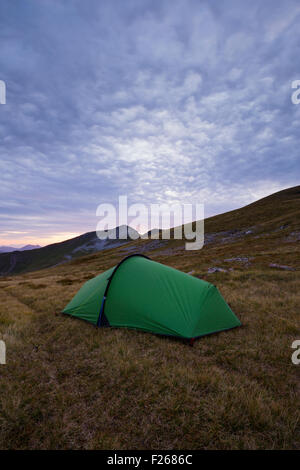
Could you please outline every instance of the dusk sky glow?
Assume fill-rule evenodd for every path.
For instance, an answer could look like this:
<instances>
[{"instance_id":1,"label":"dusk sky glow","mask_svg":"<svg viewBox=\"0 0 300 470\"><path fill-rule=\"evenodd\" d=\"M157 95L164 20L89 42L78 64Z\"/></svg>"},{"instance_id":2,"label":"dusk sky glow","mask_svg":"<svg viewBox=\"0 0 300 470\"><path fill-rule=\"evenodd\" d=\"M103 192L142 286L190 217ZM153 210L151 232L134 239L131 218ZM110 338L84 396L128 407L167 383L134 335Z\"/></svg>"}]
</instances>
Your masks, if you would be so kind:
<instances>
[{"instance_id":1,"label":"dusk sky glow","mask_svg":"<svg viewBox=\"0 0 300 470\"><path fill-rule=\"evenodd\" d=\"M0 4L0 77L6 84L6 104L0 104L0 245L48 244L94 230L97 224L96 209L100 203L117 204L119 195L127 195L129 203L205 203L205 217L242 206L281 189L299 184L300 106L292 103L292 82L300 78L300 4L298 0L229 1L197 0L90 0L84 1L42 0L2 0Z\"/></svg>"}]
</instances>

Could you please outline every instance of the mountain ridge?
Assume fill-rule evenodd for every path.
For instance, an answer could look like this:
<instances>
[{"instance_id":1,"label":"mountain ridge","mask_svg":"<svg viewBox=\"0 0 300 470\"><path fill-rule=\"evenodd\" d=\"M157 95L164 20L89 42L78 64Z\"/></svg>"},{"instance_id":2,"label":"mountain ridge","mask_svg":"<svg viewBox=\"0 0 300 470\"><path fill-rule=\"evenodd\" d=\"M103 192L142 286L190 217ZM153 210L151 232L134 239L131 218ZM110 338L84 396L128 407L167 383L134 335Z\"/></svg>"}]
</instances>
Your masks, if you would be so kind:
<instances>
[{"instance_id":1,"label":"mountain ridge","mask_svg":"<svg viewBox=\"0 0 300 470\"><path fill-rule=\"evenodd\" d=\"M115 229L99 232L98 235L102 235L107 234L108 239L101 239L97 236L97 232L89 232L61 242L57 242L46 246L34 249L21 251L16 251L5 253L0 253L0 276L20 273L47 268L66 262L81 256L90 254L95 252L110 249L128 243L128 239L125 239L126 231L132 235L139 233L130 227L120 226ZM110 238L115 236L116 238Z\"/></svg>"},{"instance_id":2,"label":"mountain ridge","mask_svg":"<svg viewBox=\"0 0 300 470\"><path fill-rule=\"evenodd\" d=\"M275 193L240 208L207 218L204 222L205 232L205 244L220 244L233 243L245 238L252 243L257 243L260 238L269 238L271 244L274 237L293 242L300 240L300 186L296 186ZM172 238L174 227L170 231L171 240L162 240L163 231L155 229L147 234L154 233L157 239L146 239L145 234L134 240L130 239L100 240L95 232L88 232L77 237L40 248L21 252L5 253L0 253L0 276L9 275L47 268L66 262L75 262L78 257L96 256L98 252L115 250L118 255L130 254L134 252L155 252L155 250L163 250L168 254L173 250L184 249L184 240L176 240ZM118 227L116 236L121 235L118 231L123 227ZM135 230L129 227L135 234L140 235ZM194 221L193 226L194 231L196 226Z\"/></svg>"},{"instance_id":3,"label":"mountain ridge","mask_svg":"<svg viewBox=\"0 0 300 470\"><path fill-rule=\"evenodd\" d=\"M205 221L205 244L201 250L185 251L184 240L135 240L113 248L93 253L50 268L0 278L0 331L7 344L10 361L8 366L2 368L4 391L1 396L3 409L7 410L8 423L0 427L3 445L9 448L24 448L27 442L33 448L45 448L50 441L52 448L134 448L199 448L265 449L272 448L299 449L300 435L297 431L300 414L295 404L299 401L299 377L297 367L291 362L293 342L299 337L300 279L300 187L290 191L262 200L236 212L226 213ZM174 338L123 328L96 328L90 324L60 313L85 283L116 265L127 255L141 252L158 262L214 284L243 324L241 328L199 338L192 349ZM131 306L140 308L134 297ZM17 434L16 423L22 424Z\"/></svg>"},{"instance_id":4,"label":"mountain ridge","mask_svg":"<svg viewBox=\"0 0 300 470\"><path fill-rule=\"evenodd\" d=\"M27 244L29 245L25 245L19 248L10 246L0 246L0 253L5 253L17 251L23 251L35 249L41 248L41 246L39 245L35 245Z\"/></svg>"}]
</instances>

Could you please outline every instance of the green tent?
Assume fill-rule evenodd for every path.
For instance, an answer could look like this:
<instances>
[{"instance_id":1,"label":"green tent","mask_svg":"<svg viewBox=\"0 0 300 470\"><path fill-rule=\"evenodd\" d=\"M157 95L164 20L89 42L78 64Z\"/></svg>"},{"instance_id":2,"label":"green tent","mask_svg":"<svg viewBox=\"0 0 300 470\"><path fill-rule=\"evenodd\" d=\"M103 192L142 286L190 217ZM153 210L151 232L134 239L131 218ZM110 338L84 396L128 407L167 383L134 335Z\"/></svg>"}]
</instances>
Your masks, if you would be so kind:
<instances>
[{"instance_id":1,"label":"green tent","mask_svg":"<svg viewBox=\"0 0 300 470\"><path fill-rule=\"evenodd\" d=\"M65 308L63 313L86 320L98 326L124 327L142 330L158 334L167 335L190 339L240 326L241 323L229 307L215 286L209 283L167 266L151 260L143 255L130 255L121 261L118 265L87 281Z\"/></svg>"}]
</instances>

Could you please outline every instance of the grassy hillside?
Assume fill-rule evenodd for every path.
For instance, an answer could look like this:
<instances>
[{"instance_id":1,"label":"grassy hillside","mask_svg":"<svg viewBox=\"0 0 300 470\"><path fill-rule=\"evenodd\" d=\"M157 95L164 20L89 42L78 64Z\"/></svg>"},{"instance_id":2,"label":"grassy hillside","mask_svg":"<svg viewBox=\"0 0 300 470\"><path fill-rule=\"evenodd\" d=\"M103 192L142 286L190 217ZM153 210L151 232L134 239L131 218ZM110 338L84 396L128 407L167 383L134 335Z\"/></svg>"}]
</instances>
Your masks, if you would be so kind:
<instances>
[{"instance_id":1,"label":"grassy hillside","mask_svg":"<svg viewBox=\"0 0 300 470\"><path fill-rule=\"evenodd\" d=\"M263 449L268 448L295 449L300 447L300 414L298 405L300 397L300 367L291 363L291 343L300 337L300 253L299 246L300 224L300 186L276 194L241 209L206 220L207 244L201 251L185 251L181 240L162 241L140 240L124 246L90 255L56 267L21 275L0 278L0 338L7 342L7 365L0 367L0 448L171 449ZM179 340L126 329L98 329L89 324L60 314L61 310L85 281L111 266L130 253L142 251L154 259L215 283L243 324L241 328L202 338L191 348ZM209 274L208 269L213 267L226 270Z\"/></svg>"},{"instance_id":2,"label":"grassy hillside","mask_svg":"<svg viewBox=\"0 0 300 470\"><path fill-rule=\"evenodd\" d=\"M259 200L240 209L235 210L211 218L207 220L206 228L210 231L221 230L240 229L253 226L258 226L261 228L270 228L278 226L278 222L289 224L297 224L297 216L300 212L300 186L296 186L276 193Z\"/></svg>"},{"instance_id":3,"label":"grassy hillside","mask_svg":"<svg viewBox=\"0 0 300 470\"><path fill-rule=\"evenodd\" d=\"M97 237L96 232L89 232L74 238L39 248L26 251L17 251L0 253L0 276L4 275L20 273L32 271L54 266L58 264L64 263L71 259L75 259L88 253L92 253L125 244L128 240L118 239L119 229L117 227L116 234L117 239L101 240ZM135 233L138 233L130 227L129 229ZM126 230L125 226L121 227Z\"/></svg>"}]
</instances>

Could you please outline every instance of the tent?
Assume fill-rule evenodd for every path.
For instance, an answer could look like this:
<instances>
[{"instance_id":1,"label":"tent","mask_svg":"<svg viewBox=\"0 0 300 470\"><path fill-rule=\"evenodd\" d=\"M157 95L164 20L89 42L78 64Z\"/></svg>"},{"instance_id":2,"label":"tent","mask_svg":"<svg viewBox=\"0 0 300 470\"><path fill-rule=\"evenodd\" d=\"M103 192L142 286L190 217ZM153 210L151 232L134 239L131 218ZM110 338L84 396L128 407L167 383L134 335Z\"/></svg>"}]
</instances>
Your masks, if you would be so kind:
<instances>
[{"instance_id":1,"label":"tent","mask_svg":"<svg viewBox=\"0 0 300 470\"><path fill-rule=\"evenodd\" d=\"M209 283L175 269L154 261L143 255L130 255L124 259L116 266L87 281L64 309L63 313L86 320L100 327L124 327L142 330L158 334L167 335L190 339L233 328L242 325L238 319L227 304L216 287Z\"/></svg>"}]
</instances>

